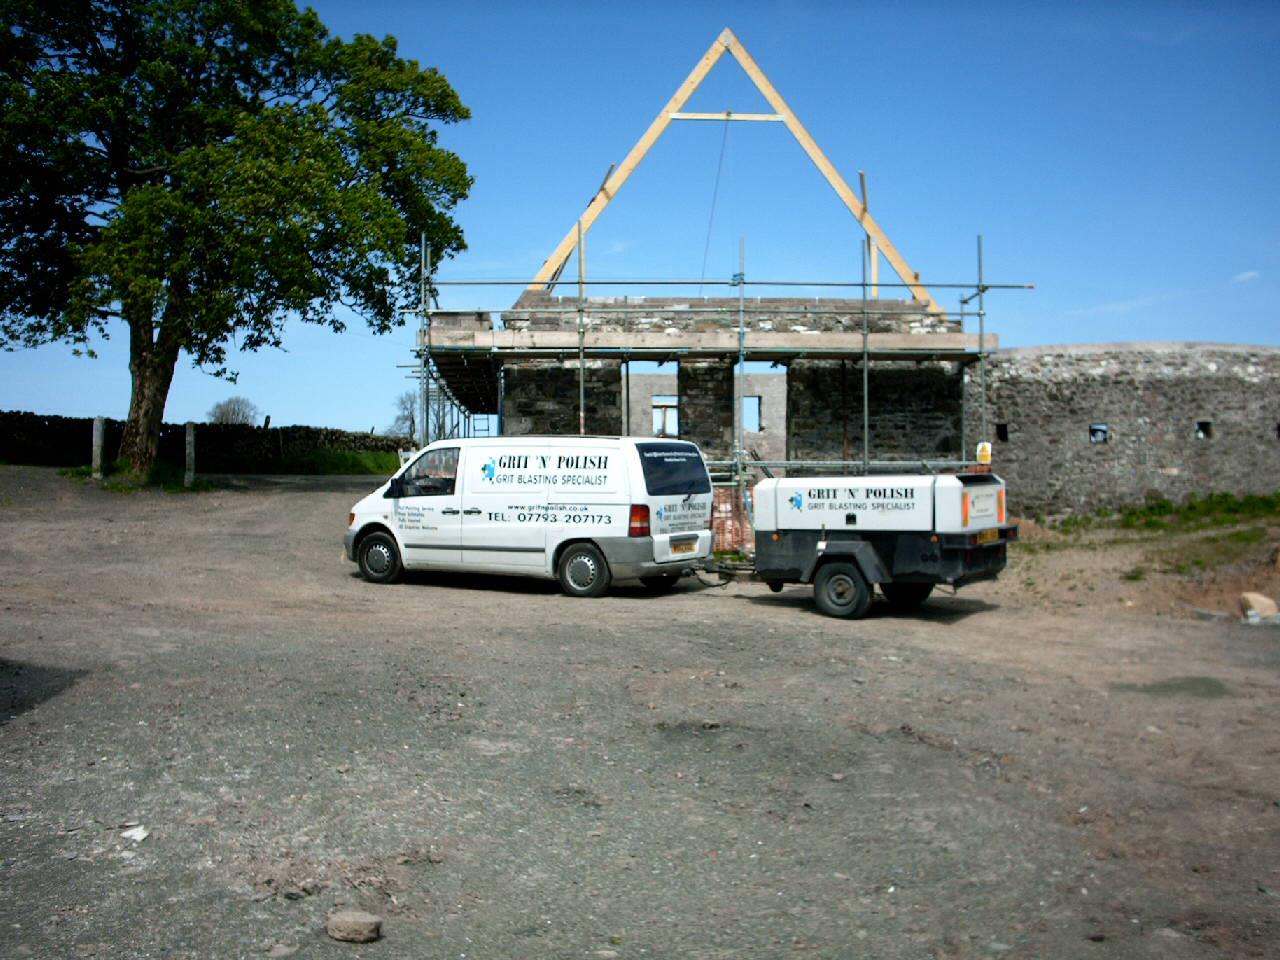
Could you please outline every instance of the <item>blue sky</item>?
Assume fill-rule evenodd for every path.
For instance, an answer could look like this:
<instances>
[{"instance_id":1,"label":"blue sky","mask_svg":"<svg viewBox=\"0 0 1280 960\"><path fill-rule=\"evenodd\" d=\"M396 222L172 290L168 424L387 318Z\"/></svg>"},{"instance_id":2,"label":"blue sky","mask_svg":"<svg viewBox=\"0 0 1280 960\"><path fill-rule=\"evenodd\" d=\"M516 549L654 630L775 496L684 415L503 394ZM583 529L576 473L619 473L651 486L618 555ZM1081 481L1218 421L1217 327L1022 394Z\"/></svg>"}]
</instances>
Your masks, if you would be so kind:
<instances>
[{"instance_id":1,"label":"blue sky","mask_svg":"<svg viewBox=\"0 0 1280 960\"><path fill-rule=\"evenodd\" d=\"M925 283L973 280L976 234L984 234L988 281L1035 283L1037 290L991 295L988 322L1004 346L1125 340L1203 340L1280 346L1280 4L1242 3L459 3L324 0L314 6L335 34L395 34L404 55L441 69L473 112L472 121L441 133L477 178L471 198L456 211L470 247L440 274L453 279L531 277L578 215L612 164L621 160L723 27L731 27L854 189L860 168L868 173L871 211ZM779 124L734 124L728 132L706 274L720 279L736 271L739 239L744 238L749 279L857 280L861 231L785 129ZM246 395L278 424L305 423L365 430L387 426L411 356L412 329L374 338L356 323L342 336L295 324L282 351L236 355L239 383L219 382L181 360L165 414L168 421L199 420L222 397ZM724 129L717 123L674 123L588 236L588 273L597 277L695 277L700 274ZM130 393L123 328L88 361L60 345L0 355L0 409L123 417ZM685 109L763 111L768 108L734 61L725 56ZM442 307L499 309L516 296L512 287L448 289ZM938 292L944 307L955 307L955 294Z\"/></svg>"}]
</instances>

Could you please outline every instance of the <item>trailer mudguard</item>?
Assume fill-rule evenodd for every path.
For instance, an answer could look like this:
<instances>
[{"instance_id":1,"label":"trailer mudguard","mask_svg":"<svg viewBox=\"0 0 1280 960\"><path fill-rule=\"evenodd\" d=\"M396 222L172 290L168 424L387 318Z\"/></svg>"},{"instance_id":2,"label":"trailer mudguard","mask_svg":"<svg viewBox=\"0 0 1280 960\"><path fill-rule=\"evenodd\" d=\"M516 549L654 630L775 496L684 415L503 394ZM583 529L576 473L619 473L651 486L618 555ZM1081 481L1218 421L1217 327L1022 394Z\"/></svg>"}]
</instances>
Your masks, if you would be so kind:
<instances>
[{"instance_id":1,"label":"trailer mudguard","mask_svg":"<svg viewBox=\"0 0 1280 960\"><path fill-rule=\"evenodd\" d=\"M818 565L826 558L835 557L842 559L851 559L856 563L869 585L892 581L892 577L881 560L871 543L859 540L820 541L815 555L804 571L802 582L811 583Z\"/></svg>"}]
</instances>

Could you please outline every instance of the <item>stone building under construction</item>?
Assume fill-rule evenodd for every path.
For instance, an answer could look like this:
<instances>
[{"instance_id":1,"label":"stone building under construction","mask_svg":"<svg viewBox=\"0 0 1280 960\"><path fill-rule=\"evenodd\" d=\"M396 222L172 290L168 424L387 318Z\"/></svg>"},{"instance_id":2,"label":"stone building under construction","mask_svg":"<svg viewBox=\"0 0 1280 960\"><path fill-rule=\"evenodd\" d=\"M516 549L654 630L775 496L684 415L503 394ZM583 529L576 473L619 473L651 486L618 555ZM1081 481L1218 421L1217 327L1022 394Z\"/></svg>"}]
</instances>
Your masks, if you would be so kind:
<instances>
[{"instance_id":1,"label":"stone building under construction","mask_svg":"<svg viewBox=\"0 0 1280 960\"><path fill-rule=\"evenodd\" d=\"M621 163L616 166L510 310L491 312L432 312L420 330L417 355L426 398L437 390L452 410L463 412L448 429L464 431L478 417L507 434L677 435L695 442L741 484L769 469L822 473L896 469L959 469L982 440L994 443L994 468L1008 480L1012 504L1023 511L1050 513L1112 507L1156 495L1275 492L1280 474L1280 349L1172 343L1052 347L999 351L997 337L985 330L984 282L979 240L978 277L960 304L977 302L976 312L945 312L868 210L865 180L856 196L733 33L724 30ZM588 297L583 254L585 235L671 122L706 121L780 123L790 132L865 234L865 273L856 298L752 298L742 275L735 278L737 297ZM684 112L690 96L725 54L737 62L774 111L769 114ZM552 293L576 251L579 295L559 298ZM882 259L900 282L879 284ZM881 285L905 299L881 299ZM963 324L976 315L977 332Z\"/></svg>"}]
</instances>

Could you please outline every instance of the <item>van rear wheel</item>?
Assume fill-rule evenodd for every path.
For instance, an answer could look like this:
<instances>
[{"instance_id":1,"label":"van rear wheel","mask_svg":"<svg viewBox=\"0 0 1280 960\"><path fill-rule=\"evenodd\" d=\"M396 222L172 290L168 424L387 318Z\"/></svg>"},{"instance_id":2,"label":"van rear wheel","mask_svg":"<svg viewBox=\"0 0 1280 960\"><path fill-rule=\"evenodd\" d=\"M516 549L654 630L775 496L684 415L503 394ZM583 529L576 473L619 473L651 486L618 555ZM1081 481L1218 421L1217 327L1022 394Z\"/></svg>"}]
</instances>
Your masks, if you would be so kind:
<instances>
[{"instance_id":1,"label":"van rear wheel","mask_svg":"<svg viewBox=\"0 0 1280 960\"><path fill-rule=\"evenodd\" d=\"M611 575L603 555L595 545L588 543L581 543L568 546L561 556L557 569L557 578L562 589L567 595L577 597L598 597L606 591L611 581Z\"/></svg>"},{"instance_id":2,"label":"van rear wheel","mask_svg":"<svg viewBox=\"0 0 1280 960\"><path fill-rule=\"evenodd\" d=\"M909 611L917 609L925 602L932 592L933 585L929 583L908 582L892 583L881 583L880 588L891 608L897 611Z\"/></svg>"},{"instance_id":3,"label":"van rear wheel","mask_svg":"<svg viewBox=\"0 0 1280 960\"><path fill-rule=\"evenodd\" d=\"M854 564L846 562L833 562L822 565L814 581L814 598L817 609L829 616L855 619L864 616L871 602L871 591L864 577Z\"/></svg>"},{"instance_id":4,"label":"van rear wheel","mask_svg":"<svg viewBox=\"0 0 1280 960\"><path fill-rule=\"evenodd\" d=\"M383 584L395 582L402 572L402 565L397 545L393 537L384 532L373 532L362 539L357 550L357 561L362 576L369 582Z\"/></svg>"}]
</instances>

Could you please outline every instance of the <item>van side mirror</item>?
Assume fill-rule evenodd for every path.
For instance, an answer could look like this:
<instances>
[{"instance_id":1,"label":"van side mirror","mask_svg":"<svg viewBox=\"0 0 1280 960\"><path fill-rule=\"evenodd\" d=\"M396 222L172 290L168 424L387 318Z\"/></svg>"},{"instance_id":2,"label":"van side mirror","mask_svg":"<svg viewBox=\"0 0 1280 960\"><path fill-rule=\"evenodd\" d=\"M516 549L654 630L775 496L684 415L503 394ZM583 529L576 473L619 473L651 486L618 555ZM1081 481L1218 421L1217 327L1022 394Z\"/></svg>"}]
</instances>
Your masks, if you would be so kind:
<instances>
[{"instance_id":1,"label":"van side mirror","mask_svg":"<svg viewBox=\"0 0 1280 960\"><path fill-rule=\"evenodd\" d=\"M386 492L383 498L399 499L404 496L404 486L402 477L393 477L390 481Z\"/></svg>"}]
</instances>

